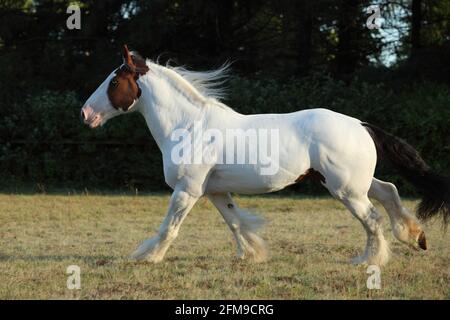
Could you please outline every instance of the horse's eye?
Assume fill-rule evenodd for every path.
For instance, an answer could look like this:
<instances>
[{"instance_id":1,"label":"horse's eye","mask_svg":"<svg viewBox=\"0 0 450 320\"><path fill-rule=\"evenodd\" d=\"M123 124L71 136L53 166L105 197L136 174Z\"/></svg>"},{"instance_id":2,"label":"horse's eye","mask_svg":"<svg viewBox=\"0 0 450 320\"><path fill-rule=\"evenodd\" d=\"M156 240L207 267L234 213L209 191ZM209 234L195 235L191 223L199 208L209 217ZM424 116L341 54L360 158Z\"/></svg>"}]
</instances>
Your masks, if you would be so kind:
<instances>
[{"instance_id":1,"label":"horse's eye","mask_svg":"<svg viewBox=\"0 0 450 320\"><path fill-rule=\"evenodd\" d=\"M113 78L110 83L111 87L113 88L117 87L118 83L118 80L115 78Z\"/></svg>"}]
</instances>

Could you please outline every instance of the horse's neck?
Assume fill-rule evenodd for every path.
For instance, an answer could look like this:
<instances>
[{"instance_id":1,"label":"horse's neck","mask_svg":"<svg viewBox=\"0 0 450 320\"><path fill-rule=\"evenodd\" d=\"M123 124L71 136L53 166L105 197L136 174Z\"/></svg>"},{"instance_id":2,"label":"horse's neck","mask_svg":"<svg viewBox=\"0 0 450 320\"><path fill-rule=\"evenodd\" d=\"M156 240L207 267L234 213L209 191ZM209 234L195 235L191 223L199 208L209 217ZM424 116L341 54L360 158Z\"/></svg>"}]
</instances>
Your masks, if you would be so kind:
<instances>
[{"instance_id":1,"label":"horse's neck","mask_svg":"<svg viewBox=\"0 0 450 320\"><path fill-rule=\"evenodd\" d=\"M172 87L162 79L160 80L144 81L142 89L142 94L139 109L141 113L144 117L153 137L161 150L162 151L167 142L171 140L171 135L175 129L186 128L191 127L194 122L201 119L203 112L200 106L195 105L194 102L190 101L180 92Z\"/></svg>"}]
</instances>

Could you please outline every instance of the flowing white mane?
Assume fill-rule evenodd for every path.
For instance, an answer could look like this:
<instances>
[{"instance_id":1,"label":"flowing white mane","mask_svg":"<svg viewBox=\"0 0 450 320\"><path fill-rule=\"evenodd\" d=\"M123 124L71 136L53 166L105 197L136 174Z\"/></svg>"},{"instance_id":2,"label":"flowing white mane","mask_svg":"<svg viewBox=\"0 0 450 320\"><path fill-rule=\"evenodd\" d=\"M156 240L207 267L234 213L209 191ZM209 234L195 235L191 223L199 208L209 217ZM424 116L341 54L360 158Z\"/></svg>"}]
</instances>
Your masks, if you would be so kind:
<instances>
[{"instance_id":1,"label":"flowing white mane","mask_svg":"<svg viewBox=\"0 0 450 320\"><path fill-rule=\"evenodd\" d=\"M230 68L230 63L225 63L220 67L218 69L205 71L192 71L180 66L176 67L168 65L164 66L147 59L146 62L150 69L154 71L158 70L160 74L166 78L176 89L184 93L189 97L202 103L215 101L215 102L222 107L227 107L219 101L226 97L226 90L223 86L219 87L228 79ZM139 55L133 51L132 55L137 56Z\"/></svg>"},{"instance_id":2,"label":"flowing white mane","mask_svg":"<svg viewBox=\"0 0 450 320\"><path fill-rule=\"evenodd\" d=\"M189 83L204 96L209 98L213 98L219 101L225 98L226 94L224 87L218 87L225 82L228 76L230 64L226 63L217 69L213 70L203 71L192 71L188 70L183 67L172 67L167 65L166 67L176 72Z\"/></svg>"}]
</instances>

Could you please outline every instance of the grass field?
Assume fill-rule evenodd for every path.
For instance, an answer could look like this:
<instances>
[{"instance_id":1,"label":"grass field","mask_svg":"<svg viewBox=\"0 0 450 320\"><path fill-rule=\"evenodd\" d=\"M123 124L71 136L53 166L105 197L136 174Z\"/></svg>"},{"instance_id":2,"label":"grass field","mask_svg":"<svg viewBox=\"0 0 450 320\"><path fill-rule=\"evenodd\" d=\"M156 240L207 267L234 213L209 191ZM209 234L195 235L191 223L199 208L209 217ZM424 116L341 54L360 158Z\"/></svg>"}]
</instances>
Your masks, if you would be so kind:
<instances>
[{"instance_id":1,"label":"grass field","mask_svg":"<svg viewBox=\"0 0 450 320\"><path fill-rule=\"evenodd\" d=\"M163 262L158 264L128 262L127 257L143 239L154 234L164 216L169 195L151 195L141 196L119 195L0 195L0 299L264 299L432 299L450 299L450 233L443 233L438 223L425 226L429 248L427 252L413 251L393 239L387 217L385 221L385 235L391 244L392 258L381 274L382 290L368 290L366 286L366 267L349 265L347 261L362 251L365 243L365 234L361 226L338 202L328 198L254 197L241 197L236 199L240 205L264 216L268 222L261 234L268 243L271 255L269 262L258 264L236 260L233 237L219 214L206 199L201 199L182 226L180 234ZM78 265L81 269L81 290L68 290L66 284L67 278L66 269L69 265ZM416 203L406 200L407 207L413 208Z\"/></svg>"}]
</instances>

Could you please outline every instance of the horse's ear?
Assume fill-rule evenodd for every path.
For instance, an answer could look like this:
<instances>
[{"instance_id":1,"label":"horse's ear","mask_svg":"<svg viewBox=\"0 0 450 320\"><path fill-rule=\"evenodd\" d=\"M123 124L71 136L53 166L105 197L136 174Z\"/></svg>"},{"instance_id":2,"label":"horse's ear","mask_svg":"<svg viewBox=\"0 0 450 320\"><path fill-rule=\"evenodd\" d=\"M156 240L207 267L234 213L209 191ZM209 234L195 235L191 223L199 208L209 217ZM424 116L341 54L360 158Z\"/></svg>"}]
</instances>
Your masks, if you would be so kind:
<instances>
[{"instance_id":1,"label":"horse's ear","mask_svg":"<svg viewBox=\"0 0 450 320\"><path fill-rule=\"evenodd\" d=\"M134 66L134 62L133 61L130 53L126 44L124 44L123 48L123 52L122 54L125 65L126 63L129 66Z\"/></svg>"}]
</instances>

